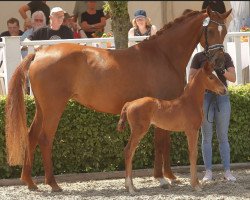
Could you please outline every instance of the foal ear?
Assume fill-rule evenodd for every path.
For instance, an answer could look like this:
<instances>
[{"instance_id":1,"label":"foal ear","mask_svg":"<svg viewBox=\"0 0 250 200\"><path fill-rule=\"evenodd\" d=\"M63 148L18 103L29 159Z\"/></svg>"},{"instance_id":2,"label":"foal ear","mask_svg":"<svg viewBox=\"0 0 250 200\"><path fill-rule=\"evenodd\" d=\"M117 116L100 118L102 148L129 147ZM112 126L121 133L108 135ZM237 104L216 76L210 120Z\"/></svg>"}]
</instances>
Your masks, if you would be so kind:
<instances>
[{"instance_id":1,"label":"foal ear","mask_svg":"<svg viewBox=\"0 0 250 200\"><path fill-rule=\"evenodd\" d=\"M207 73L211 74L214 69L214 64L211 62L205 61L207 62L203 65L205 66L203 67L206 72Z\"/></svg>"},{"instance_id":2,"label":"foal ear","mask_svg":"<svg viewBox=\"0 0 250 200\"><path fill-rule=\"evenodd\" d=\"M220 18L222 19L226 19L230 14L232 10L231 8L230 10L222 14L220 14Z\"/></svg>"}]
</instances>

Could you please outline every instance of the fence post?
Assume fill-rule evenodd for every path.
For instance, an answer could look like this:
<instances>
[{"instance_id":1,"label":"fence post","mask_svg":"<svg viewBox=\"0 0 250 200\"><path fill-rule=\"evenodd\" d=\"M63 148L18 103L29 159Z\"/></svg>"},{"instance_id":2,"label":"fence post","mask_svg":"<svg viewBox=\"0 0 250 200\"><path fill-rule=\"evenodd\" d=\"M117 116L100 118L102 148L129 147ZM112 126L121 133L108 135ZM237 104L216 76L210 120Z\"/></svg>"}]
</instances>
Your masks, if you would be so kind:
<instances>
[{"instance_id":1,"label":"fence post","mask_svg":"<svg viewBox=\"0 0 250 200\"><path fill-rule=\"evenodd\" d=\"M236 83L237 85L242 84L242 77L243 79L242 71L242 67L241 52L241 47L240 36L236 36L234 37L235 45L235 51L237 52L236 55L236 60L235 64L236 70Z\"/></svg>"},{"instance_id":2,"label":"fence post","mask_svg":"<svg viewBox=\"0 0 250 200\"><path fill-rule=\"evenodd\" d=\"M17 66L20 64L21 60L20 36L9 36L7 37L2 37L4 44L5 44L4 49L3 58L4 76L4 80L5 84L6 94L8 94L8 84L11 77Z\"/></svg>"}]
</instances>

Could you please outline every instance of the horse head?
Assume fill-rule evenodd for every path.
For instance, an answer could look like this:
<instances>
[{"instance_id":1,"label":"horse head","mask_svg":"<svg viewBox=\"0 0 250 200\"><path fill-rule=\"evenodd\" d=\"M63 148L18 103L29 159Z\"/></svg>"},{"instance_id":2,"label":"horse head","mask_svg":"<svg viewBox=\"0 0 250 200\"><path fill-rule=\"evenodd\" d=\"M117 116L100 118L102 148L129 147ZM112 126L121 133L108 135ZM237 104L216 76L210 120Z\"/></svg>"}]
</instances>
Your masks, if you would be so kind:
<instances>
[{"instance_id":1,"label":"horse head","mask_svg":"<svg viewBox=\"0 0 250 200\"><path fill-rule=\"evenodd\" d=\"M214 63L209 61L207 61L202 69L201 68L203 75L204 73L203 84L204 84L206 89L215 92L216 94L225 95L227 93L227 89L224 85L219 79L213 72L214 68Z\"/></svg>"},{"instance_id":2,"label":"horse head","mask_svg":"<svg viewBox=\"0 0 250 200\"><path fill-rule=\"evenodd\" d=\"M206 55L210 62L212 62L215 64L215 68L218 68L224 65L225 60L224 57L224 49L223 42L225 37L227 33L226 25L225 24L225 20L229 15L231 13L232 9L222 14L219 13L215 11L212 11L210 7L208 6L206 10L208 16L203 22L203 28L202 35L200 41L201 46L205 49L205 51Z\"/></svg>"}]
</instances>

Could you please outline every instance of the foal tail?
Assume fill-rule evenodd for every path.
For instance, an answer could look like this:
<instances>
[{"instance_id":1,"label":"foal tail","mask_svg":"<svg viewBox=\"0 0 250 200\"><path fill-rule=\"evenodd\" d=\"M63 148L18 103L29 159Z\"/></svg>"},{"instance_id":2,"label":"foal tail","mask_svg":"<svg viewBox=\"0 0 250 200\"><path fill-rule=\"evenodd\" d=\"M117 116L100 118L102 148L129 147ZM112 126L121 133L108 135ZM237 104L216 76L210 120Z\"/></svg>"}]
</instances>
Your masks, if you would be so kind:
<instances>
[{"instance_id":1,"label":"foal tail","mask_svg":"<svg viewBox=\"0 0 250 200\"><path fill-rule=\"evenodd\" d=\"M27 73L31 62L34 58L36 54L28 54L16 69L11 78L9 83L7 99L5 110L6 114L5 123L6 145L7 149L7 160L10 166L19 165L23 165L24 161L25 151L27 149L28 141L28 133L26 117L26 107L24 101L24 93L26 89L26 85Z\"/></svg>"},{"instance_id":2,"label":"foal tail","mask_svg":"<svg viewBox=\"0 0 250 200\"><path fill-rule=\"evenodd\" d=\"M124 130L126 126L127 116L127 108L129 104L130 103L126 103L123 107L121 112L119 121L117 126L117 130L120 132Z\"/></svg>"}]
</instances>

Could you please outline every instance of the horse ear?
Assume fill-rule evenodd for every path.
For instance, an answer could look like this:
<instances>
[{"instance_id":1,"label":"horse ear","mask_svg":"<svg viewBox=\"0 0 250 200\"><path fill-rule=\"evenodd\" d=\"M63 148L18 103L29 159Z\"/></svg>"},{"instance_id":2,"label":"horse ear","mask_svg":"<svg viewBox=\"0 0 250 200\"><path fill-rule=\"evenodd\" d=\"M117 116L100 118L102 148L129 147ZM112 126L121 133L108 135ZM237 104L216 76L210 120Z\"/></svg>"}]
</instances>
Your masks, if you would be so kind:
<instances>
[{"instance_id":1,"label":"horse ear","mask_svg":"<svg viewBox=\"0 0 250 200\"><path fill-rule=\"evenodd\" d=\"M220 18L222 19L226 19L230 14L232 10L231 8L230 10L222 14L220 14Z\"/></svg>"},{"instance_id":2,"label":"horse ear","mask_svg":"<svg viewBox=\"0 0 250 200\"><path fill-rule=\"evenodd\" d=\"M209 17L210 17L210 16L212 12L212 11L209 5L208 5L206 9L206 11Z\"/></svg>"},{"instance_id":3,"label":"horse ear","mask_svg":"<svg viewBox=\"0 0 250 200\"><path fill-rule=\"evenodd\" d=\"M203 66L205 67L203 67L207 74L208 72L208 74L212 73L213 69L214 71L214 64L211 62L206 61L205 65Z\"/></svg>"}]
</instances>

